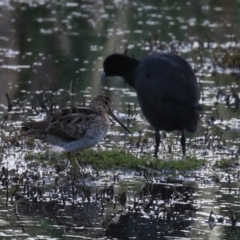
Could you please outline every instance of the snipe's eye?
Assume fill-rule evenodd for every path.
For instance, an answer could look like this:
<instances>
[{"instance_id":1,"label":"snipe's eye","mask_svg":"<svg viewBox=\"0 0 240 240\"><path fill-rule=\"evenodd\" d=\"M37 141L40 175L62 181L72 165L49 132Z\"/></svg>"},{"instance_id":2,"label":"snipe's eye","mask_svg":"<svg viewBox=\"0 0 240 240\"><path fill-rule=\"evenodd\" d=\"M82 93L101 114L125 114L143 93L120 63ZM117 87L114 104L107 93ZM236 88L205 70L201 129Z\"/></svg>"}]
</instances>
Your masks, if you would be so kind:
<instances>
[{"instance_id":1,"label":"snipe's eye","mask_svg":"<svg viewBox=\"0 0 240 240\"><path fill-rule=\"evenodd\" d=\"M104 106L105 105L108 105L109 103L110 102L105 99L103 101Z\"/></svg>"}]
</instances>

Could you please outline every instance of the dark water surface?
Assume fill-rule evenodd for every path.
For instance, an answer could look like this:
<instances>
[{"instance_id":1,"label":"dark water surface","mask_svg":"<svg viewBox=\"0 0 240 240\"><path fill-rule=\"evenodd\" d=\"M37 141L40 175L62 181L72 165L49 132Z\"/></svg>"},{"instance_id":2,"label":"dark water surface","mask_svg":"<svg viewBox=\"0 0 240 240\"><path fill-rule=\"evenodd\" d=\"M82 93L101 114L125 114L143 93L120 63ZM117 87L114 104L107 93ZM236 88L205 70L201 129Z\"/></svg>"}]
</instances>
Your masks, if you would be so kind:
<instances>
[{"instance_id":1,"label":"dark water surface","mask_svg":"<svg viewBox=\"0 0 240 240\"><path fill-rule=\"evenodd\" d=\"M2 169L0 177L0 239L240 239L237 221L240 216L239 183L240 124L239 117L240 43L239 37L240 13L240 0L218 1L170 1L164 0L116 1L49 1L45 0L33 1L9 1L5 0L0 2L0 115L3 121L7 113L7 100L4 93L9 93L13 108L6 123L8 128L3 128L1 136L1 167L6 167L9 171ZM164 173L148 176L142 173L119 171L98 173L88 169L85 178L73 185L67 174L61 175L57 184L55 170L43 164L40 169L35 167L33 163L25 161L21 149L17 147L7 146L4 138L19 130L19 124L28 117L36 117L34 108L39 109L45 104L55 101L61 106L71 105L72 97L69 93L70 87L74 93L74 101L78 103L89 102L92 97L100 93L109 96L112 100L114 109L134 134L130 141L121 128L114 126L107 136L106 141L101 143L101 148L126 147L135 155L152 155L154 146L153 133L152 129L142 116L135 94L121 79L99 81L104 58L114 52L124 53L127 46L129 54L141 59L152 51L176 52L188 60L196 72L202 92L201 102L204 111L197 134L188 134L188 155L209 160L207 165L197 172L183 173ZM163 141L160 151L162 159L182 158L177 133L170 133ZM232 159L232 166L224 170L216 169L212 164L222 159ZM136 146L141 135L148 139L148 146ZM15 195L16 187L18 193L25 194L25 198ZM40 143L34 151L43 151ZM172 148L172 153L167 153L169 144ZM18 172L8 172L19 166Z\"/></svg>"}]
</instances>

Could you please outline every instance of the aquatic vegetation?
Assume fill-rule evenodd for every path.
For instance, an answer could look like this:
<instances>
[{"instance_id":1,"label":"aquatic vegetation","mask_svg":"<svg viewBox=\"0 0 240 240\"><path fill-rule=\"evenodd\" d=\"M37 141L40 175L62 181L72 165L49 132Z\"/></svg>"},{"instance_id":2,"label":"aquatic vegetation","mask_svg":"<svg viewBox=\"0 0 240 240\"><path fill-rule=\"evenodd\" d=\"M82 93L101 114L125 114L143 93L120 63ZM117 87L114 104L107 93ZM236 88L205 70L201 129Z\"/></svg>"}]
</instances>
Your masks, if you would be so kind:
<instances>
[{"instance_id":1,"label":"aquatic vegetation","mask_svg":"<svg viewBox=\"0 0 240 240\"><path fill-rule=\"evenodd\" d=\"M226 52L223 56L221 60L221 63L226 66L224 67L236 68L240 69L240 47L232 47L228 48Z\"/></svg>"},{"instance_id":2,"label":"aquatic vegetation","mask_svg":"<svg viewBox=\"0 0 240 240\"><path fill-rule=\"evenodd\" d=\"M115 170L113 169L122 170L135 170L139 171L152 170L164 171L169 170L173 171L178 170L182 171L199 169L205 165L206 160L202 159L198 159L195 157L184 157L178 160L169 158L165 160L157 159L147 156L136 157L130 153L128 153L122 150L96 150L88 149L83 151L79 152L75 155L75 159L81 167L91 166L94 170ZM34 160L43 163L49 162L54 165L64 160L67 156L63 153L62 154L45 152L46 153L29 153L25 155L25 160Z\"/></svg>"}]
</instances>

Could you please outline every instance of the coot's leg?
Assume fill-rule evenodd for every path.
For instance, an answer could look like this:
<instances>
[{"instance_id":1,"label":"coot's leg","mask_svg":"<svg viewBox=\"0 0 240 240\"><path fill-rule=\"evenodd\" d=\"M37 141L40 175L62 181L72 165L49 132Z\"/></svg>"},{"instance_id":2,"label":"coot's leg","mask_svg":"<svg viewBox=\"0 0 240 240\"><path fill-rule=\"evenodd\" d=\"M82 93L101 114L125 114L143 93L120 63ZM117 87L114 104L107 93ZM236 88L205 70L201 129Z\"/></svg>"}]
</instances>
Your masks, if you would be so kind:
<instances>
[{"instance_id":1,"label":"coot's leg","mask_svg":"<svg viewBox=\"0 0 240 240\"><path fill-rule=\"evenodd\" d=\"M186 140L185 133L183 130L182 132L181 141L180 139L183 154L185 157L186 149Z\"/></svg>"},{"instance_id":2,"label":"coot's leg","mask_svg":"<svg viewBox=\"0 0 240 240\"><path fill-rule=\"evenodd\" d=\"M154 157L157 158L158 151L160 143L160 135L159 131L155 131L155 146Z\"/></svg>"}]
</instances>

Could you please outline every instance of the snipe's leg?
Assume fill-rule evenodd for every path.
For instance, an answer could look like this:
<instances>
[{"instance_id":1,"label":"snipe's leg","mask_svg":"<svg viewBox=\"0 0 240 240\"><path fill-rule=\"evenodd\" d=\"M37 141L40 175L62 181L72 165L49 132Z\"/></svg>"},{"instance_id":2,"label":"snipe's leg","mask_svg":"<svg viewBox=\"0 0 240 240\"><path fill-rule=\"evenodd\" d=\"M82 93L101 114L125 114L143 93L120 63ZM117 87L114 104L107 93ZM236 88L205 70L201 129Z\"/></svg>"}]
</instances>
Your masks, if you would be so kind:
<instances>
[{"instance_id":1,"label":"snipe's leg","mask_svg":"<svg viewBox=\"0 0 240 240\"><path fill-rule=\"evenodd\" d=\"M76 157L73 156L74 153L68 152L67 151L67 156L71 166L72 177L75 179L79 178L81 175L81 168L76 158Z\"/></svg>"},{"instance_id":2,"label":"snipe's leg","mask_svg":"<svg viewBox=\"0 0 240 240\"><path fill-rule=\"evenodd\" d=\"M69 152L67 152L67 156L70 163L73 168L76 169L76 167L77 167L81 168L80 167L78 163L76 158L74 156L73 158L73 153Z\"/></svg>"},{"instance_id":3,"label":"snipe's leg","mask_svg":"<svg viewBox=\"0 0 240 240\"><path fill-rule=\"evenodd\" d=\"M186 140L185 133L183 130L182 132L181 141L180 139L183 154L185 157L186 151Z\"/></svg>"},{"instance_id":4,"label":"snipe's leg","mask_svg":"<svg viewBox=\"0 0 240 240\"><path fill-rule=\"evenodd\" d=\"M159 131L155 131L155 146L154 157L157 158L159 146L160 144L160 135Z\"/></svg>"},{"instance_id":5,"label":"snipe's leg","mask_svg":"<svg viewBox=\"0 0 240 240\"><path fill-rule=\"evenodd\" d=\"M67 157L72 167L74 167L74 161L73 163L72 153L71 152L67 152Z\"/></svg>"}]
</instances>

